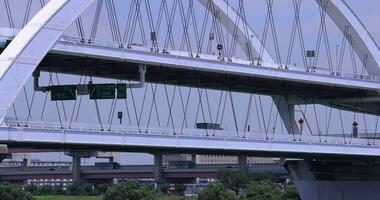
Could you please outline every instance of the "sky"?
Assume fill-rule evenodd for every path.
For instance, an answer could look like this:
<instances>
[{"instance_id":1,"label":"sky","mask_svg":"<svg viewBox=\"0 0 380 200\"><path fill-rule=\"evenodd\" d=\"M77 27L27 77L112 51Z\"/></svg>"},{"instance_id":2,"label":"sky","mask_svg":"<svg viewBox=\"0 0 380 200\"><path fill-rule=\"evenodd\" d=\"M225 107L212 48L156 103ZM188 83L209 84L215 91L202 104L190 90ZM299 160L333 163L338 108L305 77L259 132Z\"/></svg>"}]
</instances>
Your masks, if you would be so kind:
<instances>
[{"instance_id":1,"label":"sky","mask_svg":"<svg viewBox=\"0 0 380 200\"><path fill-rule=\"evenodd\" d=\"M279 39L279 47L281 52L286 52L281 54L283 61L286 56L294 14L292 4L292 0L274 0L274 5L273 9L277 35ZM378 43L380 43L380 20L377 20L380 1L374 0L345 0L364 23L366 27ZM318 8L314 0L302 0L301 21L305 39L305 45L307 49L314 49L320 20ZM245 0L245 10L248 23L250 27L253 27L258 35L262 36L267 8L265 0ZM116 7L116 11L122 35L128 20L128 12L131 1L119 0L114 0ZM328 30L333 57L337 57L335 49L341 45L343 36L329 18L328 20ZM21 26L23 19L23 15L27 0L10 0L12 11L13 20L17 27ZM136 154L119 154L119 160L123 163L143 164L152 162L152 156ZM105 8L103 8L100 21L100 26L97 40L108 41L112 41L108 20L106 16ZM79 121L97 123L96 115L94 111L94 103L87 101L83 106L79 119ZM86 37L90 33L95 5L92 5L82 16ZM182 37L182 28L180 16L177 10L173 28L175 30L173 34L178 47ZM44 120L58 121L54 103L48 101ZM44 99L44 95L38 94L35 98L36 106L33 107L32 114L34 118L38 118ZM25 97L20 93L17 103L18 107L19 116L26 116ZM0 26L8 26L8 22L4 6L4 0L0 0ZM300 49L296 40L292 62L298 65L302 65ZM236 105L247 105L248 94L235 94ZM161 1L150 0L154 21L158 18L158 10ZM199 27L205 11L195 0L195 7L197 12L196 17ZM61 84L66 83L79 82L79 77L60 75ZM222 126L226 129L235 127L231 116L227 114L226 121ZM33 0L32 7L31 16L39 10L39 0ZM159 32L161 40L159 44L163 45L165 36L165 24L163 24ZM216 91L209 91L211 102L217 102L219 93ZM147 16L143 7L142 9L145 31L149 31ZM324 116L327 111L324 107L317 107L318 111L318 117L326 119ZM273 54L274 48L270 33L267 42L269 51ZM77 36L74 24L67 30L66 35ZM267 110L271 107L271 100L267 97L263 97L263 103ZM35 154L35 158L44 159L50 159L58 156L52 154L47 156ZM346 113L345 116L347 128L351 123L352 113ZM107 111L110 104L109 102L100 102L100 107ZM142 41L137 29L133 40L138 43ZM27 94L31 99L32 91L31 92L32 85L30 79L27 86L28 89ZM247 108L246 106L238 106L237 113L245 113ZM40 84L48 84L47 74L44 74ZM260 116L252 116L249 121L254 124L256 120L260 120ZM237 9L237 0L227 0L231 5ZM236 57L246 57L241 50L237 49ZM140 91L135 93L137 99L142 99L143 93L144 92ZM320 66L327 66L327 59L320 59ZM189 107L196 108L196 96L191 98L194 104ZM70 158L60 155L58 155L59 160L66 160ZM164 107L165 101L165 96L160 96L161 102ZM74 105L69 103L65 105L69 111ZM349 66L350 60L345 58L344 65ZM110 82L110 80L96 79L97 82ZM174 114L176 119L181 119L181 113ZM321 120L321 126L327 126L327 121ZM122 111L123 105L118 103L117 109ZM224 36L227 41L233 40L230 36ZM164 92L164 88L160 86L159 90L162 95ZM216 108L216 104L211 109L215 114ZM277 123L277 130L281 130L281 125ZM183 1L186 9L188 0ZM169 88L169 93L173 92L174 88ZM141 107L141 102L137 102L137 107ZM107 117L107 112L105 112L103 122ZM132 102L128 101L130 108L132 108ZM172 0L168 0L170 9ZM227 107L227 112L231 113L231 109ZM214 43L213 50L215 52L216 45ZM176 102L174 106L179 106L179 102ZM254 130L258 130L257 122ZM168 113L163 108L162 113ZM94 160L88 161L83 162L91 163ZM348 67L344 70L352 70ZM373 118L370 124L374 124ZM195 38L192 33L190 37ZM153 97L148 95L148 99ZM127 123L125 118L123 123ZM187 92L188 88L183 90ZM204 46L207 45L205 41ZM227 50L229 46L227 43Z\"/></svg>"}]
</instances>

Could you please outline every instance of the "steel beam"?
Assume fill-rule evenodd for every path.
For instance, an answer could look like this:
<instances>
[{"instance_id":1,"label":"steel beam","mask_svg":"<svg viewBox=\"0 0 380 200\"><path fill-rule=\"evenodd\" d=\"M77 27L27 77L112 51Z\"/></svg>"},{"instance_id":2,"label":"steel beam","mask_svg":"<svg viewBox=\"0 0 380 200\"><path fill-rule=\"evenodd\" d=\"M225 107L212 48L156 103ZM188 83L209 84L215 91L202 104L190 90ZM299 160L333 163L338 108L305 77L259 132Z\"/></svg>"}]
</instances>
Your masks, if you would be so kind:
<instances>
[{"instance_id":1,"label":"steel beam","mask_svg":"<svg viewBox=\"0 0 380 200\"><path fill-rule=\"evenodd\" d=\"M0 123L1 125L9 108L28 79L41 61L59 39L63 33L68 27L94 0L51 0L45 7L40 10L18 34L2 53L0 56Z\"/></svg>"}]
</instances>

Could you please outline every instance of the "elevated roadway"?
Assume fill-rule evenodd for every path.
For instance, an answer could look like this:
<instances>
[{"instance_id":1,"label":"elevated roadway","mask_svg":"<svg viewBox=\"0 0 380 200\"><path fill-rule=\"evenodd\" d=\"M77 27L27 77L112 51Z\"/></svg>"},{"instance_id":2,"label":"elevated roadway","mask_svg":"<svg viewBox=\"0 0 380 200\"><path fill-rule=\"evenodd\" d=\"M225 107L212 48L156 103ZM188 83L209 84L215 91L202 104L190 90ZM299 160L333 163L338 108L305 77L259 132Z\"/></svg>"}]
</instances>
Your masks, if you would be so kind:
<instances>
[{"instance_id":1,"label":"elevated roadway","mask_svg":"<svg viewBox=\"0 0 380 200\"><path fill-rule=\"evenodd\" d=\"M327 70L319 68L312 72L305 71L305 67L301 66L297 67L271 63L251 63L247 60L239 58L223 58L211 55L198 55L187 52L154 50L150 48L137 45L131 45L125 48L119 48L116 43L102 42L82 43L78 38L62 37L56 45L50 50L49 54L45 57L37 70L70 74L91 76L124 80L138 80L139 76L138 70L141 63L148 66L146 77L148 82L172 84L194 87L199 87L248 93L256 93L274 96L274 95L285 96L291 104L300 104L317 103L354 111L376 114L380 114L379 93L380 83L378 77L374 76L347 74L332 74ZM12 29L0 28L0 35L4 49L7 40L12 40L17 31ZM357 97L362 100L359 106L357 102Z\"/></svg>"},{"instance_id":2,"label":"elevated roadway","mask_svg":"<svg viewBox=\"0 0 380 200\"><path fill-rule=\"evenodd\" d=\"M24 181L28 179L72 179L72 173L70 167L2 167L0 170L0 180L5 181ZM93 166L81 166L81 175L84 180L92 181L118 178L122 179L127 178L145 179L150 178L154 178L154 166L150 165L130 165L126 166L123 166L119 169L100 169ZM229 165L199 165L195 168L163 168L164 177L168 179L183 179L206 178L216 178L217 171L224 170L230 170L238 166L231 164ZM269 173L281 178L288 177L288 173L282 165L278 164L255 164L253 165L249 165L248 169L254 173Z\"/></svg>"},{"instance_id":3,"label":"elevated roadway","mask_svg":"<svg viewBox=\"0 0 380 200\"><path fill-rule=\"evenodd\" d=\"M101 131L99 127L73 126L70 130L66 129L61 129L59 124L36 124L30 123L28 127L19 127L11 125L7 127L0 127L0 144L7 144L9 149L16 148L54 149L61 150L79 150L102 151L129 152L168 153L207 154L238 155L269 157L306 158L323 158L330 157L335 158L340 157L351 158L364 158L368 157L375 158L379 157L380 153L379 144L372 144L368 138L353 138L350 144L345 144L342 139L341 135L330 135L326 141L319 142L318 136L303 136L301 140L294 140L293 135L283 134L277 134L274 136L267 135L260 133L250 133L248 137L244 138L233 136L236 133L225 131L218 131L215 136L206 137L205 130L197 129L184 129L182 134L173 135L173 130L168 128L150 128L148 133L142 132L141 134L136 127L126 127L118 129L116 128L111 131ZM178 129L178 133L182 133Z\"/></svg>"}]
</instances>

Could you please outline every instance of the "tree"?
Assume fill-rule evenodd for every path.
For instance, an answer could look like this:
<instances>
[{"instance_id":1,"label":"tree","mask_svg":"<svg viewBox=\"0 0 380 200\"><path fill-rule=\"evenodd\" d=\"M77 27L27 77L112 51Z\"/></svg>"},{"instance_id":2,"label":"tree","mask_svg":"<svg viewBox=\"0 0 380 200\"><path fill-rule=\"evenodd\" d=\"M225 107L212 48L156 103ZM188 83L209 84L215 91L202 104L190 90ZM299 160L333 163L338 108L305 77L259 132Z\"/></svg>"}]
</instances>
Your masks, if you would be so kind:
<instances>
[{"instance_id":1,"label":"tree","mask_svg":"<svg viewBox=\"0 0 380 200\"><path fill-rule=\"evenodd\" d=\"M109 186L109 184L95 184L94 187L95 194L100 195L100 194L104 194L107 190Z\"/></svg>"},{"instance_id":2,"label":"tree","mask_svg":"<svg viewBox=\"0 0 380 200\"><path fill-rule=\"evenodd\" d=\"M221 183L211 183L204 189L199 193L198 200L238 200L238 198L236 194L232 191L227 188Z\"/></svg>"},{"instance_id":3,"label":"tree","mask_svg":"<svg viewBox=\"0 0 380 200\"><path fill-rule=\"evenodd\" d=\"M234 191L236 195L238 195L240 190L244 189L249 182L253 180L252 174L246 171L239 171L226 170L222 171L219 171L217 174L217 179L225 186L230 189Z\"/></svg>"},{"instance_id":4,"label":"tree","mask_svg":"<svg viewBox=\"0 0 380 200\"><path fill-rule=\"evenodd\" d=\"M159 185L159 190L163 193L165 194L168 193L168 189L170 188L170 184L164 183L163 183Z\"/></svg>"},{"instance_id":5,"label":"tree","mask_svg":"<svg viewBox=\"0 0 380 200\"><path fill-rule=\"evenodd\" d=\"M15 185L8 183L5 182L0 184L0 199L3 200L34 200L34 199L29 192L25 192L19 185Z\"/></svg>"},{"instance_id":6,"label":"tree","mask_svg":"<svg viewBox=\"0 0 380 200\"><path fill-rule=\"evenodd\" d=\"M269 180L260 180L262 181L253 182L248 185L247 184L246 193L246 200L278 200L280 199L280 195L279 191L274 182L273 182Z\"/></svg>"},{"instance_id":7,"label":"tree","mask_svg":"<svg viewBox=\"0 0 380 200\"><path fill-rule=\"evenodd\" d=\"M84 194L84 190L80 183L74 183L70 185L69 185L67 189L69 195L74 195L72 196Z\"/></svg>"},{"instance_id":8,"label":"tree","mask_svg":"<svg viewBox=\"0 0 380 200\"><path fill-rule=\"evenodd\" d=\"M55 187L54 185L53 192L55 195L65 195L66 193L66 191L65 191L63 186L61 185L56 185Z\"/></svg>"},{"instance_id":9,"label":"tree","mask_svg":"<svg viewBox=\"0 0 380 200\"><path fill-rule=\"evenodd\" d=\"M296 186L289 186L285 188L282 192L280 198L282 200L299 200L301 199L296 188L294 187Z\"/></svg>"},{"instance_id":10,"label":"tree","mask_svg":"<svg viewBox=\"0 0 380 200\"><path fill-rule=\"evenodd\" d=\"M49 195L53 194L53 187L49 185L45 185L43 186L38 188L36 192L37 192L38 195Z\"/></svg>"},{"instance_id":11,"label":"tree","mask_svg":"<svg viewBox=\"0 0 380 200\"><path fill-rule=\"evenodd\" d=\"M28 185L23 189L26 191L34 195L37 193L37 188L38 190L37 186L36 186L32 184Z\"/></svg>"},{"instance_id":12,"label":"tree","mask_svg":"<svg viewBox=\"0 0 380 200\"><path fill-rule=\"evenodd\" d=\"M182 195L183 195L183 194L186 190L186 185L182 184L175 184L175 187L174 185L177 194Z\"/></svg>"},{"instance_id":13,"label":"tree","mask_svg":"<svg viewBox=\"0 0 380 200\"><path fill-rule=\"evenodd\" d=\"M103 195L103 199L106 200L126 200L124 199L133 200L154 200L154 196L152 192L149 188L145 187L140 187L139 183L133 180L126 183L124 183L115 185L108 189L106 193Z\"/></svg>"}]
</instances>

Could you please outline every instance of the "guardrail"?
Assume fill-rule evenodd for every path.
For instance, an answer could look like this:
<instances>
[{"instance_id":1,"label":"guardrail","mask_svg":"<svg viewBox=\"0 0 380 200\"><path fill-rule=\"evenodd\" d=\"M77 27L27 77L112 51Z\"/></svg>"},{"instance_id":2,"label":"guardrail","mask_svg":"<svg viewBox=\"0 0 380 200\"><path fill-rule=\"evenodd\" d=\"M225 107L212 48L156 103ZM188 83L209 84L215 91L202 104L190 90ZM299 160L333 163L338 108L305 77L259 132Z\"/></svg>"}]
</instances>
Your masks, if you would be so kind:
<instances>
[{"instance_id":1,"label":"guardrail","mask_svg":"<svg viewBox=\"0 0 380 200\"><path fill-rule=\"evenodd\" d=\"M133 50L146 52L151 53L155 53L168 54L180 57L209 60L212 61L220 61L249 66L264 67L300 72L312 74L316 74L325 75L355 80L362 80L374 82L379 82L379 78L375 76L363 74L354 74L342 72L333 72L329 70L322 67L289 66L282 64L262 62L257 59L252 60L233 57L233 58L226 57L222 57L215 55L200 54L191 52L187 52L172 50L161 50L152 48L138 44L134 44L134 43L126 45L126 47L114 42L97 40L89 42L84 42L79 38L68 36L62 36L60 41L74 44L79 45L89 45L99 47L116 49L121 50Z\"/></svg>"},{"instance_id":2,"label":"guardrail","mask_svg":"<svg viewBox=\"0 0 380 200\"><path fill-rule=\"evenodd\" d=\"M69 123L61 123L63 124L52 122L34 121L26 122L7 120L6 122L7 126L4 128L14 128L22 130L26 130L30 129L37 130L55 131L70 132L83 132L97 134L119 134L124 135L133 134L137 134L149 136L183 137L206 139L236 140L247 141L279 142L287 143L310 144L340 145L357 146L380 146L380 141L378 144L373 142L373 139L365 138L361 137L355 138L350 134L339 135L335 134L305 135L297 135L293 136L292 134L255 133L251 132L245 137L238 136L235 132L223 130L211 130L190 128L180 129L176 129L165 127L140 128L135 126L116 126L109 130L102 129L99 125L83 123L74 123L70 125ZM206 135L206 131L208 131L208 135Z\"/></svg>"}]
</instances>

